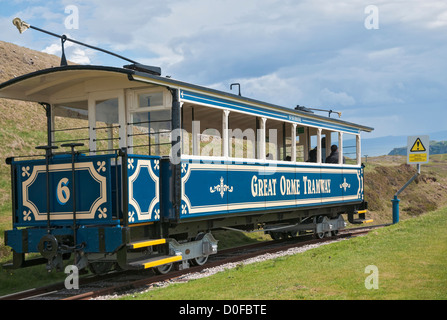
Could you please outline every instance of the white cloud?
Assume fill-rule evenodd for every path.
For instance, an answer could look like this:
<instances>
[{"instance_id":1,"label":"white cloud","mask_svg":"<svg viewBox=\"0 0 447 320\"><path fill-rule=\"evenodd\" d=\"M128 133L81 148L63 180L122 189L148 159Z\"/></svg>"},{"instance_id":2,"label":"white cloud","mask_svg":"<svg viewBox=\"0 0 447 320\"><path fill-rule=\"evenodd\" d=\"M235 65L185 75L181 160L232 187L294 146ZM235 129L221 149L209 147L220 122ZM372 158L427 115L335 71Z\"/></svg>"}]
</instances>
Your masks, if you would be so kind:
<instances>
[{"instance_id":1,"label":"white cloud","mask_svg":"<svg viewBox=\"0 0 447 320\"><path fill-rule=\"evenodd\" d=\"M325 104L329 106L339 106L337 105L346 106L351 106L355 104L355 99L349 95L345 92L333 92L327 88L324 88L320 93L320 98L323 104Z\"/></svg>"},{"instance_id":2,"label":"white cloud","mask_svg":"<svg viewBox=\"0 0 447 320\"><path fill-rule=\"evenodd\" d=\"M42 50L42 52L49 54L56 55L60 55L62 50L61 45L57 44L51 44L51 45Z\"/></svg>"},{"instance_id":3,"label":"white cloud","mask_svg":"<svg viewBox=\"0 0 447 320\"><path fill-rule=\"evenodd\" d=\"M230 91L230 85L233 83L241 83L241 96L263 101L285 107L294 108L300 101L303 95L297 83L297 79L289 78L284 78L275 73L273 74L265 75L260 77L246 78L239 78L229 79L225 82L222 82L211 85L210 87L220 90L230 92L234 94L238 94L238 89L237 87Z\"/></svg>"},{"instance_id":4,"label":"white cloud","mask_svg":"<svg viewBox=\"0 0 447 320\"><path fill-rule=\"evenodd\" d=\"M86 49L88 50L82 49L78 45L71 43L73 42L66 41L64 47L66 59L72 62L79 64L90 64L91 60L89 56L94 56L92 50ZM61 44L54 43L42 50L43 52L61 57L62 55L62 48Z\"/></svg>"},{"instance_id":5,"label":"white cloud","mask_svg":"<svg viewBox=\"0 0 447 320\"><path fill-rule=\"evenodd\" d=\"M73 62L79 64L89 64L91 63L90 59L87 55L87 50L82 50L78 48L77 47L69 57L68 59Z\"/></svg>"},{"instance_id":6,"label":"white cloud","mask_svg":"<svg viewBox=\"0 0 447 320\"><path fill-rule=\"evenodd\" d=\"M435 20L428 23L428 28L432 28L433 29L445 27L447 26L447 11L445 11L437 15L436 19L433 19Z\"/></svg>"}]
</instances>

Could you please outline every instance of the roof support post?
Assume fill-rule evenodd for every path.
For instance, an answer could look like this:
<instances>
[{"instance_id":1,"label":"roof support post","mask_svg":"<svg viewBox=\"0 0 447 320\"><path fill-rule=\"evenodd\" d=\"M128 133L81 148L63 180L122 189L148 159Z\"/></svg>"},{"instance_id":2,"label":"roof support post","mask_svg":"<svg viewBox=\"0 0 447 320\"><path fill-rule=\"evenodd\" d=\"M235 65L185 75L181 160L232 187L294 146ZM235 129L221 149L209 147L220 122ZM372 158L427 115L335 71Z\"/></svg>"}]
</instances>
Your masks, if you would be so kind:
<instances>
[{"instance_id":1,"label":"roof support post","mask_svg":"<svg viewBox=\"0 0 447 320\"><path fill-rule=\"evenodd\" d=\"M338 162L339 164L343 164L343 133L341 132L338 133L339 147L339 157Z\"/></svg>"},{"instance_id":2,"label":"roof support post","mask_svg":"<svg viewBox=\"0 0 447 320\"><path fill-rule=\"evenodd\" d=\"M47 121L47 146L52 146L53 130L53 121L52 108L50 104L46 103L40 103L44 108L46 113Z\"/></svg>"},{"instance_id":3,"label":"roof support post","mask_svg":"<svg viewBox=\"0 0 447 320\"><path fill-rule=\"evenodd\" d=\"M229 117L230 111L228 110L223 110L222 123L222 130L223 134L222 136L223 156L226 158L230 157L229 156Z\"/></svg>"},{"instance_id":4,"label":"roof support post","mask_svg":"<svg viewBox=\"0 0 447 320\"><path fill-rule=\"evenodd\" d=\"M357 136L356 134L356 151L357 165L361 165L361 138L359 133Z\"/></svg>"},{"instance_id":5,"label":"roof support post","mask_svg":"<svg viewBox=\"0 0 447 320\"><path fill-rule=\"evenodd\" d=\"M259 146L258 151L259 149L258 159L263 160L267 159L266 158L266 124L267 118L263 117L261 118L260 119L260 125L258 137L259 137L258 142Z\"/></svg>"},{"instance_id":6,"label":"roof support post","mask_svg":"<svg viewBox=\"0 0 447 320\"><path fill-rule=\"evenodd\" d=\"M317 157L316 162L320 164L321 164L322 154L322 145L321 140L322 130L323 129L319 128L317 130Z\"/></svg>"},{"instance_id":7,"label":"roof support post","mask_svg":"<svg viewBox=\"0 0 447 320\"><path fill-rule=\"evenodd\" d=\"M291 146L292 146L291 157L292 158L291 160L294 164L296 161L296 129L297 125L296 123L292 123L291 137L292 141Z\"/></svg>"}]
</instances>

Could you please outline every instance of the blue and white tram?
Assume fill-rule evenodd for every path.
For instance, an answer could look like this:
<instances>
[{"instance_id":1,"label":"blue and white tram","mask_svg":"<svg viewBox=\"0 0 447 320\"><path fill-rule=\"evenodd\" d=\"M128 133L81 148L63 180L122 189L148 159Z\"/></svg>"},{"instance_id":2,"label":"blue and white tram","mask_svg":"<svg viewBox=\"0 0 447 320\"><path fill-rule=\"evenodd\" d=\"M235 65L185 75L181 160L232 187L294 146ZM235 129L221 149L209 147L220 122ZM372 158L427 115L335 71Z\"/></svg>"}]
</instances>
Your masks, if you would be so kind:
<instances>
[{"instance_id":1,"label":"blue and white tram","mask_svg":"<svg viewBox=\"0 0 447 320\"><path fill-rule=\"evenodd\" d=\"M364 200L363 168L361 163L360 132L371 132L372 128L306 112L287 108L163 77L159 68L133 64L122 68L95 66L65 66L52 68L20 76L0 85L0 97L40 103L45 108L47 119L47 140L38 147L34 156L20 156L6 159L11 171L13 229L5 231L5 243L13 249L13 267L23 267L44 261L49 269L62 267L62 259L74 253L78 268L89 267L95 272L103 272L114 266L127 269L155 267L159 272L168 272L174 263L185 269L190 263L203 264L209 255L217 252L217 242L211 234L211 230L227 227L248 230L263 228L275 238L310 229L320 237L337 232L346 225L341 214L347 214L351 222L364 221L367 206ZM41 259L26 259L26 253L41 252Z\"/></svg>"}]
</instances>

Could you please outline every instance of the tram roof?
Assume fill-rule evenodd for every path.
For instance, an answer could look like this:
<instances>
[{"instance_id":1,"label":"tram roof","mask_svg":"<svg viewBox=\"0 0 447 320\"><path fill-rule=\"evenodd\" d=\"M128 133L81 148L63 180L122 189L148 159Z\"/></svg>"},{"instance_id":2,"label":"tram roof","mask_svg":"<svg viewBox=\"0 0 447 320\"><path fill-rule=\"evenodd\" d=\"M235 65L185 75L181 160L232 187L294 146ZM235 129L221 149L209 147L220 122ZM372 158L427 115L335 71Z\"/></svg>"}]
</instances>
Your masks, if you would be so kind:
<instances>
[{"instance_id":1,"label":"tram roof","mask_svg":"<svg viewBox=\"0 0 447 320\"><path fill-rule=\"evenodd\" d=\"M284 107L269 103L237 95L184 82L174 79L160 76L155 74L123 68L86 65L70 65L41 70L20 76L0 84L0 98L3 98L44 103L52 103L52 96L57 92L63 92L63 90L73 86L85 84L89 81L101 80L107 78L114 89L123 88L123 83L126 83L126 87L131 88L133 81L164 86L170 88L184 90L216 98L235 102L241 104L252 106L252 109L261 111L271 111L293 117L294 116L315 120L319 122L332 123L357 129L361 131L372 132L373 128L333 118L323 116L307 112ZM105 85L104 90L109 89Z\"/></svg>"}]
</instances>

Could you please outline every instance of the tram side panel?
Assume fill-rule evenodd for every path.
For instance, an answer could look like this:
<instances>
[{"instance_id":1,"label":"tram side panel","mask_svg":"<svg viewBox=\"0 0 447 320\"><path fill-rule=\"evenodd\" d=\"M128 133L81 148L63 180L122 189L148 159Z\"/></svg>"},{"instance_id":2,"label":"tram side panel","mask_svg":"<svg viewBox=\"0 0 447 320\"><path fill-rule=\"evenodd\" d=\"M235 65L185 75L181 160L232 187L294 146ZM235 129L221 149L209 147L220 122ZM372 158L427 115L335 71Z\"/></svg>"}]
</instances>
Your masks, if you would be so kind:
<instances>
[{"instance_id":1,"label":"tram side panel","mask_svg":"<svg viewBox=\"0 0 447 320\"><path fill-rule=\"evenodd\" d=\"M96 156L94 157L79 157L75 165L76 191L73 190L72 168L71 161L63 158L55 158L49 165L49 185L47 186L46 164L44 160L19 161L11 163L16 173L14 177L14 227L41 226L47 226L47 193L49 196L50 224L59 226L73 223L73 202L76 197L76 219L79 224L106 223L112 219L112 207L111 196L112 190L111 157L107 156Z\"/></svg>"},{"instance_id":2,"label":"tram side panel","mask_svg":"<svg viewBox=\"0 0 447 320\"><path fill-rule=\"evenodd\" d=\"M260 211L271 211L279 209L290 209L325 205L363 202L363 173L361 168L354 167L350 168L306 165L280 164L241 163L231 162L205 163L198 161L182 160L182 194L180 219L184 219L208 216Z\"/></svg>"},{"instance_id":3,"label":"tram side panel","mask_svg":"<svg viewBox=\"0 0 447 320\"><path fill-rule=\"evenodd\" d=\"M201 161L190 160L188 161L182 161L181 168L181 188L182 194L181 199L180 218L196 217L210 215L219 215L228 213L228 193L233 191L228 184L228 167L226 163L220 161L216 163L209 163Z\"/></svg>"},{"instance_id":4,"label":"tram side panel","mask_svg":"<svg viewBox=\"0 0 447 320\"><path fill-rule=\"evenodd\" d=\"M265 165L259 164L247 163L229 162L228 167L228 181L223 187L223 191L228 195L228 207L229 213L235 213L251 211L261 211L265 210L265 205L266 195L264 190L267 190L268 186L260 185L266 180L265 171Z\"/></svg>"},{"instance_id":5,"label":"tram side panel","mask_svg":"<svg viewBox=\"0 0 447 320\"><path fill-rule=\"evenodd\" d=\"M343 202L357 202L362 201L363 203L364 197L364 171L363 167L357 168L359 167L346 168L346 166L343 170L343 179L339 186L341 190L342 188L343 194Z\"/></svg>"},{"instance_id":6,"label":"tram side panel","mask_svg":"<svg viewBox=\"0 0 447 320\"><path fill-rule=\"evenodd\" d=\"M141 223L160 221L161 215L161 179L162 165L160 157L155 156L129 155L127 158L127 177L128 181L127 185L128 197L128 212L122 213L128 221L129 225Z\"/></svg>"}]
</instances>

